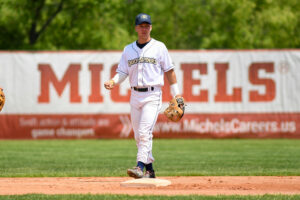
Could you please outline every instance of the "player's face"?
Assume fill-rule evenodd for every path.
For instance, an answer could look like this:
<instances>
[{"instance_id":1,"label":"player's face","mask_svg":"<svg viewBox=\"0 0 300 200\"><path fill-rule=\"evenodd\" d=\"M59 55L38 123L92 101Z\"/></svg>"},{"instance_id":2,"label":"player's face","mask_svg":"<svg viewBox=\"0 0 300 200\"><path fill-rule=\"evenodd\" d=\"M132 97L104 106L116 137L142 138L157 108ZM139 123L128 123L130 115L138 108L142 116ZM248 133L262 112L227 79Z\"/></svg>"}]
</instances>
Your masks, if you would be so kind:
<instances>
[{"instance_id":1,"label":"player's face","mask_svg":"<svg viewBox=\"0 0 300 200\"><path fill-rule=\"evenodd\" d=\"M152 26L150 24L146 23L142 23L142 24L135 26L135 29L138 35L138 38L142 40L146 40L146 42L149 38L150 40L150 33L152 29Z\"/></svg>"}]
</instances>

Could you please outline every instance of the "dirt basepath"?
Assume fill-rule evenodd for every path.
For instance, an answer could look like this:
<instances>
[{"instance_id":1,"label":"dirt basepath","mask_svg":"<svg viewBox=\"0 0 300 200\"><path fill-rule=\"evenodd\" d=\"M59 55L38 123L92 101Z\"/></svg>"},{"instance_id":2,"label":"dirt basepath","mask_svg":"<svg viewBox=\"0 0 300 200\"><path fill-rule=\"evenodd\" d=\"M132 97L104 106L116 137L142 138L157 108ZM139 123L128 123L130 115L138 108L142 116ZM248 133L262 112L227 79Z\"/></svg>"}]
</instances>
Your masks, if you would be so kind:
<instances>
[{"instance_id":1,"label":"dirt basepath","mask_svg":"<svg viewBox=\"0 0 300 200\"><path fill-rule=\"evenodd\" d=\"M300 176L286 176L282 177L268 176L222 176L212 177L204 176L199 177L158 177L161 179L166 179L172 182L171 186L152 188L128 188L119 186L121 182L132 179L125 177L92 177L50 178L0 178L0 195L14 195L34 193L47 194L118 194L141 195L188 195L192 194L203 195L216 195L220 194L229 195L251 195L274 194L300 194Z\"/></svg>"}]
</instances>

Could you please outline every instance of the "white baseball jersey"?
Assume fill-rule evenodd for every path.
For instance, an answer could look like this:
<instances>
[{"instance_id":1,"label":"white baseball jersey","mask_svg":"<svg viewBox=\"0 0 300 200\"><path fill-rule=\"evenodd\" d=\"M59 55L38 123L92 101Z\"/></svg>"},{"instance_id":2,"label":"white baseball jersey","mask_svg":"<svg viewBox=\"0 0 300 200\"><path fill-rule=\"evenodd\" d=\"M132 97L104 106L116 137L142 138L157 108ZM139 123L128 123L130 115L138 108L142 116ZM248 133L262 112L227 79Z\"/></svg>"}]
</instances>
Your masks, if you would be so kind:
<instances>
[{"instance_id":1,"label":"white baseball jersey","mask_svg":"<svg viewBox=\"0 0 300 200\"><path fill-rule=\"evenodd\" d=\"M116 71L119 73L125 74L129 76L130 87L163 86L164 84L164 73L174 68L172 60L165 45L161 42L151 38L151 40L146 46L141 49L136 45L136 42L131 43L125 47L120 61L118 67Z\"/></svg>"}]
</instances>

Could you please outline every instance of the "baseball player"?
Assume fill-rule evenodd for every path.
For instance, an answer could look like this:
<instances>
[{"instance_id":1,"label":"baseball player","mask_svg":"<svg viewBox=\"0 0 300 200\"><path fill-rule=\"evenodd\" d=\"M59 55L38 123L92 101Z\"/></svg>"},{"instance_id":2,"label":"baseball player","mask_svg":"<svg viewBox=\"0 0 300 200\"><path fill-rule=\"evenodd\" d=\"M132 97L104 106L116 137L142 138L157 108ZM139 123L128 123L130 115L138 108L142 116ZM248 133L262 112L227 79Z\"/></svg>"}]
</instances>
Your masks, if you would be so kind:
<instances>
[{"instance_id":1,"label":"baseball player","mask_svg":"<svg viewBox=\"0 0 300 200\"><path fill-rule=\"evenodd\" d=\"M142 13L137 15L135 21L135 31L137 32L138 40L130 44L125 47L120 61L116 71L116 75L110 80L104 83L104 87L109 90L114 88L114 86L121 83L128 77L130 82L131 90L130 104L131 108L131 121L134 132L134 135L138 151L137 152L137 166L127 170L127 174L131 177L136 178L155 178L155 174L152 163L154 162L154 158L152 154L152 140L153 136L152 132L162 105L162 93L161 88L164 84L164 74L166 75L171 87L171 94L175 97L180 97L180 95L172 60L164 43L156 40L150 37L152 26L151 19L149 15Z\"/></svg>"}]
</instances>

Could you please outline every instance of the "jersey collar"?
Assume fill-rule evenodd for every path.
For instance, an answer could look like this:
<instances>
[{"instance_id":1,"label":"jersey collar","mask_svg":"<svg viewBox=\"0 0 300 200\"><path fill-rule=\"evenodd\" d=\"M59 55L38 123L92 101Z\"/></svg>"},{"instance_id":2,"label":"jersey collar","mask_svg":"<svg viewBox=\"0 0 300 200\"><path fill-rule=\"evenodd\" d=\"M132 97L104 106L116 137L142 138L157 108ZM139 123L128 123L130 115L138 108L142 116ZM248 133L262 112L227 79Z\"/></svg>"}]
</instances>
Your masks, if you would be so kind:
<instances>
[{"instance_id":1,"label":"jersey collar","mask_svg":"<svg viewBox=\"0 0 300 200\"><path fill-rule=\"evenodd\" d=\"M136 41L133 42L133 47L135 51L139 52L139 54L145 51L152 46L155 40L156 39L151 38L151 39L147 45L143 48L141 49L136 45Z\"/></svg>"}]
</instances>

